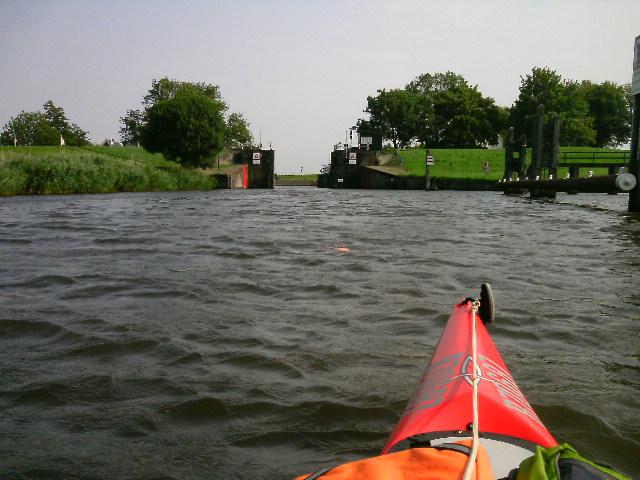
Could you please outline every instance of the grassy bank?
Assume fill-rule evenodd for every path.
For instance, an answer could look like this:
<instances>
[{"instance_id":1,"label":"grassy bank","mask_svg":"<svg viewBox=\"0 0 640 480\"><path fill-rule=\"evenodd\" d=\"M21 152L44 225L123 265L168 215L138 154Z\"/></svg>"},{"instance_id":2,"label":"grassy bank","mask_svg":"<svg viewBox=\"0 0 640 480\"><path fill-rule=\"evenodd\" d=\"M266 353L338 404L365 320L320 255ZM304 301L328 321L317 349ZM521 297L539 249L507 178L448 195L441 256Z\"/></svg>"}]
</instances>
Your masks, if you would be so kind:
<instances>
[{"instance_id":1,"label":"grassy bank","mask_svg":"<svg viewBox=\"0 0 640 480\"><path fill-rule=\"evenodd\" d=\"M216 187L216 181L199 172L183 168L166 160L160 155L152 155L138 147L111 148L107 147L0 147L0 195L101 193L184 190L209 190Z\"/></svg>"},{"instance_id":2,"label":"grassy bank","mask_svg":"<svg viewBox=\"0 0 640 480\"><path fill-rule=\"evenodd\" d=\"M304 186L317 185L318 174L292 175L282 175L278 174L276 180L274 181L275 185L288 186Z\"/></svg>"},{"instance_id":3,"label":"grassy bank","mask_svg":"<svg viewBox=\"0 0 640 480\"><path fill-rule=\"evenodd\" d=\"M459 179L483 179L496 180L501 179L504 171L504 149L435 149L431 150L435 163L431 168L432 177ZM425 149L411 149L398 152L403 166L407 169L409 175L425 176ZM616 151L612 149L599 149L587 147L561 147L561 151L569 151L573 152L584 151ZM486 159L489 163L489 174L485 176L483 172L483 163ZM607 169L594 169L594 175L607 175ZM568 168L561 168L558 176L564 176L568 172ZM527 163L531 162L531 151L530 148L527 152Z\"/></svg>"}]
</instances>

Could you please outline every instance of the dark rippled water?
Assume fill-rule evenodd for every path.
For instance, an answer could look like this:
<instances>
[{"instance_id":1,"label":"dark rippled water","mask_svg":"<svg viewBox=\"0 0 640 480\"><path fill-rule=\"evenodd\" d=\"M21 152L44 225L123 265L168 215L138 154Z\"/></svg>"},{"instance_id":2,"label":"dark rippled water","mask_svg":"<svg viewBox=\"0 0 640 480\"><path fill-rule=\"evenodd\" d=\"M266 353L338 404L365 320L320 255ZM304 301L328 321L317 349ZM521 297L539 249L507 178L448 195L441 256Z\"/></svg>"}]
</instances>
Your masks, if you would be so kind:
<instances>
[{"instance_id":1,"label":"dark rippled water","mask_svg":"<svg viewBox=\"0 0 640 480\"><path fill-rule=\"evenodd\" d=\"M0 198L0 479L169 479L288 478L324 465L378 453L411 394L456 300L477 292L482 281L492 282L499 310L492 335L519 384L556 438L574 443L583 452L640 477L640 220L625 213L626 196L587 195L562 198L554 205L485 192L328 191L310 188L281 188L271 191L237 191Z\"/></svg>"}]
</instances>

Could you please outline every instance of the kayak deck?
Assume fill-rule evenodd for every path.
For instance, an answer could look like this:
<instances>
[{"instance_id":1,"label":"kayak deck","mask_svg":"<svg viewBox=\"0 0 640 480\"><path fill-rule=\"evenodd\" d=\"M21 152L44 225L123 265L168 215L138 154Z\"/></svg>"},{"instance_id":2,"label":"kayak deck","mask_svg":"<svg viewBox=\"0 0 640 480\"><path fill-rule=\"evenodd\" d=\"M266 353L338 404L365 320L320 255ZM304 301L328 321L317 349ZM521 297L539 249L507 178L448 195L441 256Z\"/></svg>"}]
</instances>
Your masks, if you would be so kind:
<instances>
[{"instance_id":1,"label":"kayak deck","mask_svg":"<svg viewBox=\"0 0 640 480\"><path fill-rule=\"evenodd\" d=\"M484 447L489 457L492 469L496 478L503 478L507 477L510 471L515 468L524 460L532 455L533 451L529 448L499 440L486 438L481 438L480 442ZM444 443L451 443L462 440L471 439L471 437L448 437L436 439L431 441L431 445L438 445Z\"/></svg>"},{"instance_id":2,"label":"kayak deck","mask_svg":"<svg viewBox=\"0 0 640 480\"><path fill-rule=\"evenodd\" d=\"M473 311L472 301L466 300L455 306L435 350L430 363L406 409L387 442L382 453L388 453L400 443L415 437L450 437L471 436L471 424L473 420L473 383L471 379L475 367L475 376L480 379L478 385L478 429L481 437L498 439L503 443L523 446L529 451L540 445L544 447L556 446L557 442L542 423L516 384L478 314ZM471 349L473 320L475 324L477 361L474 367Z\"/></svg>"}]
</instances>

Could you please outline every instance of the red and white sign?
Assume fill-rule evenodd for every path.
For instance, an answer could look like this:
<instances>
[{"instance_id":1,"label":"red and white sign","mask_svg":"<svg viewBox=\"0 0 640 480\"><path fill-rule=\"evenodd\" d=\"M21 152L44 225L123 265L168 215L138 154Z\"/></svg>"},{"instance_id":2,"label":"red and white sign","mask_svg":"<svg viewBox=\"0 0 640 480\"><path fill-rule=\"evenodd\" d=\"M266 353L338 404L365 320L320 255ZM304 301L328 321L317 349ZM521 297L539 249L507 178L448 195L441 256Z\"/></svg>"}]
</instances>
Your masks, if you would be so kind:
<instances>
[{"instance_id":1,"label":"red and white sign","mask_svg":"<svg viewBox=\"0 0 640 480\"><path fill-rule=\"evenodd\" d=\"M633 67L632 88L631 86L632 95L636 95L640 94L640 35L635 38L634 59Z\"/></svg>"}]
</instances>

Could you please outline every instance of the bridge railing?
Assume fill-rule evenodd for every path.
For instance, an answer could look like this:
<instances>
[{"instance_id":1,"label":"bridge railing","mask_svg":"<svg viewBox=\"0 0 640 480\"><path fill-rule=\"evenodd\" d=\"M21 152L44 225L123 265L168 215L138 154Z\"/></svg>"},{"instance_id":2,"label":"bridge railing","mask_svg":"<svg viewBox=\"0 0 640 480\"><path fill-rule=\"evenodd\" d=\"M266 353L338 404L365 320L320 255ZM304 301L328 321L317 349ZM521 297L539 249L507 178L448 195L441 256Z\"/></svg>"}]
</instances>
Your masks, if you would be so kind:
<instances>
[{"instance_id":1,"label":"bridge railing","mask_svg":"<svg viewBox=\"0 0 640 480\"><path fill-rule=\"evenodd\" d=\"M558 163L558 167L568 167L577 166L582 167L603 168L621 166L625 166L629 164L630 160L630 151L593 151L589 152L581 151L562 151L559 156Z\"/></svg>"}]
</instances>

